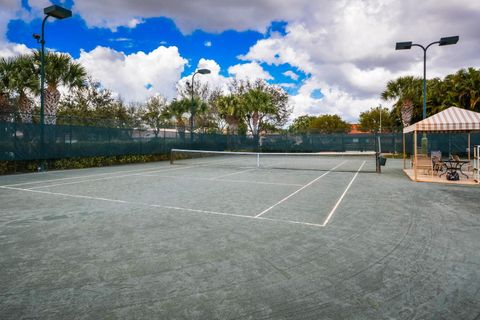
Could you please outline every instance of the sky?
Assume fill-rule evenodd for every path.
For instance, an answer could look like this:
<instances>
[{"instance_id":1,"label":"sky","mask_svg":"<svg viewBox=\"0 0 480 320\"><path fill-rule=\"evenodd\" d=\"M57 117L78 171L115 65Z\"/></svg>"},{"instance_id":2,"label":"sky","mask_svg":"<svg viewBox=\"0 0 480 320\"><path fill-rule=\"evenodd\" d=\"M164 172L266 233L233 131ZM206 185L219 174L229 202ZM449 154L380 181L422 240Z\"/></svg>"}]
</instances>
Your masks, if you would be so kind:
<instances>
[{"instance_id":1,"label":"sky","mask_svg":"<svg viewBox=\"0 0 480 320\"><path fill-rule=\"evenodd\" d=\"M427 62L427 78L443 77L462 68L480 67L480 2L468 0L340 0L336 1L326 0L145 0L141 1L121 0L73 0L55 1L33 0L0 0L0 56L6 57L29 52L40 47L31 34L40 32L44 8L53 3L71 9L74 17L63 20L48 19L45 29L46 46L48 50L67 53L84 66L93 78L128 102L141 102L153 95L161 94L169 99L176 98L176 83L188 81L197 68L208 68L213 72L208 75L198 75L195 79L225 90L231 78L255 80L262 79L272 84L281 86L289 95L289 101L293 109L292 118L306 114L336 114L351 122L357 121L360 113L380 104L391 108L392 102L380 100L380 94L388 81L404 75L423 76L423 51L416 46L409 50L395 51L395 42L410 41L425 45L446 36L460 35L460 41L455 45L439 47L435 45L428 49Z\"/></svg>"}]
</instances>

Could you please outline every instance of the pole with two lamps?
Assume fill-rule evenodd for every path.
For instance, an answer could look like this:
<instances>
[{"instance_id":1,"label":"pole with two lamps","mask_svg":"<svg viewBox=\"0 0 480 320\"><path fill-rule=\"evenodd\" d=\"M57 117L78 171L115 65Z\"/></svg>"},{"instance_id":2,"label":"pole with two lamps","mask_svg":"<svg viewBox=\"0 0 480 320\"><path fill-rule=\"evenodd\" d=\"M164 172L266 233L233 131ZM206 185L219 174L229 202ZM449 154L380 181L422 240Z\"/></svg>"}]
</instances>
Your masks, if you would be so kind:
<instances>
[{"instance_id":1,"label":"pole with two lamps","mask_svg":"<svg viewBox=\"0 0 480 320\"><path fill-rule=\"evenodd\" d=\"M397 42L395 49L398 50L409 50L412 46L416 46L422 49L424 54L423 57L423 93L422 91L423 97L423 114L422 119L426 119L426 100L427 95L426 74L426 56L428 48L436 43L440 46L452 45L457 43L459 39L459 36L451 36L449 37L443 37L438 41L433 42L425 46L420 44L412 43L412 41L404 42ZM427 153L427 140L425 132L422 138L422 152Z\"/></svg>"},{"instance_id":2,"label":"pole with two lamps","mask_svg":"<svg viewBox=\"0 0 480 320\"><path fill-rule=\"evenodd\" d=\"M40 91L40 151L42 162L40 167L40 171L45 171L45 161L44 138L45 110L45 97L44 93L45 87L45 25L46 21L49 17L53 17L60 20L71 17L73 13L69 10L64 8L57 5L53 5L48 7L44 8L44 12L45 16L43 19L41 29L41 35L35 34L33 36L41 45L40 64L41 62L40 69L41 76Z\"/></svg>"}]
</instances>

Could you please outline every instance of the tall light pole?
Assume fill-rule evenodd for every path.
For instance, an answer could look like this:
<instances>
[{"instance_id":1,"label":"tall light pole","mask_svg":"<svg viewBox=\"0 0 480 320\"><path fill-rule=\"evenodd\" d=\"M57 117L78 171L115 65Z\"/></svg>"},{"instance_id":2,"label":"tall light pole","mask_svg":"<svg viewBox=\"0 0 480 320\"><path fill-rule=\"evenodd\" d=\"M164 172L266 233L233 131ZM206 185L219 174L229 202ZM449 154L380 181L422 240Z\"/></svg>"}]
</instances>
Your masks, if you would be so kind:
<instances>
[{"instance_id":1,"label":"tall light pole","mask_svg":"<svg viewBox=\"0 0 480 320\"><path fill-rule=\"evenodd\" d=\"M191 104L190 123L190 142L193 142L194 113L194 79L196 74L209 74L212 72L208 69L199 69L194 73L192 77L191 88Z\"/></svg>"},{"instance_id":2,"label":"tall light pole","mask_svg":"<svg viewBox=\"0 0 480 320\"><path fill-rule=\"evenodd\" d=\"M50 17L53 17L60 20L71 17L73 13L69 10L64 8L57 5L54 5L44 8L44 12L45 16L42 22L41 31L41 36L34 34L33 36L41 45L41 67L40 65L41 73L40 110L40 145L42 161L41 168L42 172L44 169L45 154L44 149L44 128L45 118L44 111L45 99L44 95L45 79L45 41L44 32L46 20Z\"/></svg>"},{"instance_id":3,"label":"tall light pole","mask_svg":"<svg viewBox=\"0 0 480 320\"><path fill-rule=\"evenodd\" d=\"M439 46L452 45L457 43L459 39L459 36L452 36L448 37L444 37L437 41L430 43L426 47L422 45L418 44L413 44L411 41L407 42L397 42L395 49L400 50L411 49L412 46L416 46L421 48L424 53L423 76L423 119L427 118L426 117L426 90L427 92L426 83L426 54L429 47L435 44L439 44Z\"/></svg>"}]
</instances>

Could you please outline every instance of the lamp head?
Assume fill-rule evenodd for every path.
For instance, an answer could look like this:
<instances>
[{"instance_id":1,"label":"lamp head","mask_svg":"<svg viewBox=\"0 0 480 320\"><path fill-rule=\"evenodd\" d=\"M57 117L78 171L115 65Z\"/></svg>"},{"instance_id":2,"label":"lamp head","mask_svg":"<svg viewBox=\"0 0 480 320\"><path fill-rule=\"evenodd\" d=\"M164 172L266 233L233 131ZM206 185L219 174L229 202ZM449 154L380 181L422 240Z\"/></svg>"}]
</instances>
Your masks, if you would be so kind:
<instances>
[{"instance_id":1,"label":"lamp head","mask_svg":"<svg viewBox=\"0 0 480 320\"><path fill-rule=\"evenodd\" d=\"M64 8L57 5L54 5L44 8L44 13L45 15L54 17L58 19L63 19L68 18L72 16L72 12L69 10Z\"/></svg>"},{"instance_id":2,"label":"lamp head","mask_svg":"<svg viewBox=\"0 0 480 320\"><path fill-rule=\"evenodd\" d=\"M451 36L449 37L445 37L441 38L439 42L439 46L452 45L457 43L459 39L459 36Z\"/></svg>"},{"instance_id":3,"label":"lamp head","mask_svg":"<svg viewBox=\"0 0 480 320\"><path fill-rule=\"evenodd\" d=\"M395 49L398 50L402 50L411 49L412 45L412 42L410 41L406 42L397 42L396 45Z\"/></svg>"},{"instance_id":4,"label":"lamp head","mask_svg":"<svg viewBox=\"0 0 480 320\"><path fill-rule=\"evenodd\" d=\"M198 73L203 74L210 74L211 72L210 70L205 68L206 69L201 69L197 70Z\"/></svg>"}]
</instances>

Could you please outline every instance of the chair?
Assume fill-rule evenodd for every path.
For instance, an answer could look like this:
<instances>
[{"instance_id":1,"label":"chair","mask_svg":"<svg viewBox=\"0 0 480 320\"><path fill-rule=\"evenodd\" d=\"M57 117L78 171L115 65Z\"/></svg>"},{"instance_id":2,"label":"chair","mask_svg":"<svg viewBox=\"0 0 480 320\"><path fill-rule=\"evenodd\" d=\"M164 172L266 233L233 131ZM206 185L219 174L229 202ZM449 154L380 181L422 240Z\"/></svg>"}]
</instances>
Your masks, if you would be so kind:
<instances>
[{"instance_id":1,"label":"chair","mask_svg":"<svg viewBox=\"0 0 480 320\"><path fill-rule=\"evenodd\" d=\"M436 174L439 174L444 166L444 164L442 160L442 155L441 151L433 151L432 150L431 155L433 170Z\"/></svg>"},{"instance_id":2,"label":"chair","mask_svg":"<svg viewBox=\"0 0 480 320\"><path fill-rule=\"evenodd\" d=\"M417 156L417 160L416 169L419 170L424 170L424 172L433 176L433 168L432 159L426 155L420 154L418 155Z\"/></svg>"},{"instance_id":3,"label":"chair","mask_svg":"<svg viewBox=\"0 0 480 320\"><path fill-rule=\"evenodd\" d=\"M467 172L469 172L473 171L473 167L471 162L469 162L463 165L465 166ZM461 161L460 157L458 155L454 154L453 156L452 154L452 159L455 161Z\"/></svg>"}]
</instances>

